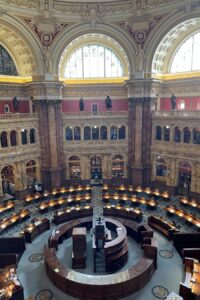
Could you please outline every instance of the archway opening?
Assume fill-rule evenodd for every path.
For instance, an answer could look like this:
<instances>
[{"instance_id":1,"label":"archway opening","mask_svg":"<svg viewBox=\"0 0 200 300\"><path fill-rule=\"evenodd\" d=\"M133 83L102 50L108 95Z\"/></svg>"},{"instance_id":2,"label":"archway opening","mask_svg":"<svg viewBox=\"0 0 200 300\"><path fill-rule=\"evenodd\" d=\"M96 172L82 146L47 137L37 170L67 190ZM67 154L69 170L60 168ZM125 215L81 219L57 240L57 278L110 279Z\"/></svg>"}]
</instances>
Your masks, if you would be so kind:
<instances>
[{"instance_id":1,"label":"archway opening","mask_svg":"<svg viewBox=\"0 0 200 300\"><path fill-rule=\"evenodd\" d=\"M190 192L191 180L191 174L192 170L191 166L188 162L184 161L183 161L179 163L179 170L178 177L179 175L178 182L178 190L179 194L189 196Z\"/></svg>"},{"instance_id":2,"label":"archway opening","mask_svg":"<svg viewBox=\"0 0 200 300\"><path fill-rule=\"evenodd\" d=\"M90 158L90 167L91 179L102 179L102 158L100 156L96 155L95 155Z\"/></svg>"},{"instance_id":3,"label":"archway opening","mask_svg":"<svg viewBox=\"0 0 200 300\"><path fill-rule=\"evenodd\" d=\"M15 195L15 191L14 174L14 170L13 166L9 165L7 165L1 170L1 174L2 186L3 194L5 194L7 193L11 195Z\"/></svg>"}]
</instances>

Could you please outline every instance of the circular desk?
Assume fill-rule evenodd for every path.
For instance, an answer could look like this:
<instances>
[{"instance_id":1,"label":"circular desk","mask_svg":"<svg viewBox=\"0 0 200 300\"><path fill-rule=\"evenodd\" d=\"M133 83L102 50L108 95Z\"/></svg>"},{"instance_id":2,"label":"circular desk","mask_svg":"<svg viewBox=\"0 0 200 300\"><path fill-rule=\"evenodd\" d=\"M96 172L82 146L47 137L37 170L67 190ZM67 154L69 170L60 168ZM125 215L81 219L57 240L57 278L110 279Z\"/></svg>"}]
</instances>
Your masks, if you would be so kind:
<instances>
[{"instance_id":1,"label":"circular desk","mask_svg":"<svg viewBox=\"0 0 200 300\"><path fill-rule=\"evenodd\" d=\"M59 260L56 255L56 248L58 247L58 243L62 238L62 236L69 237L71 234L73 227L79 225L83 226L92 223L92 217L88 217L73 221L63 225L53 233L49 240L49 246L53 248L45 246L44 251L44 257L47 274L54 285L65 293L77 298L85 300L91 299L96 300L112 300L121 298L129 295L142 288L150 279L155 269L154 259L150 258L145 255L138 260L137 264L123 271L114 274L104 275L87 275L73 270L64 266ZM111 224L120 224L123 226L120 222L112 219L108 219Z\"/></svg>"}]
</instances>

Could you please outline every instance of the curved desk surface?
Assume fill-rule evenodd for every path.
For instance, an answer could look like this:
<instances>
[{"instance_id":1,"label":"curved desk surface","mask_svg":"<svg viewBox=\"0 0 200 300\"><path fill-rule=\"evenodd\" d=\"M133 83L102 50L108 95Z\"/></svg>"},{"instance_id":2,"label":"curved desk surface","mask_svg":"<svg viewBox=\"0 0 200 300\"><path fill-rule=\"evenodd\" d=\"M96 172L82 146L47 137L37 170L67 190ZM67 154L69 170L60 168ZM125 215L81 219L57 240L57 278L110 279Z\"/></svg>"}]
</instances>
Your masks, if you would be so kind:
<instances>
[{"instance_id":1,"label":"curved desk surface","mask_svg":"<svg viewBox=\"0 0 200 300\"><path fill-rule=\"evenodd\" d=\"M137 264L126 270L114 274L104 275L88 275L74 271L64 266L57 257L55 248L49 248L45 246L44 254L46 270L49 277L55 286L64 292L74 297L85 300L91 299L96 300L112 300L121 298L129 295L142 288L150 279L155 269L154 264L154 260L145 256L141 257ZM86 222L92 222L92 218L90 217L73 221L60 227L55 234L54 239L58 240L64 234L73 227ZM105 218L105 221L118 224L122 227L122 224L116 220Z\"/></svg>"},{"instance_id":2,"label":"curved desk surface","mask_svg":"<svg viewBox=\"0 0 200 300\"><path fill-rule=\"evenodd\" d=\"M154 265L153 260L145 257L141 257L137 264L132 267L128 269L114 274L106 275L88 275L81 273L75 271L65 267L61 263L57 257L54 249L45 248L44 253L46 270L49 277L56 287L60 289L64 292L74 297L82 299L105 300L116 299L124 297L131 294L136 291L142 288L149 280L154 271Z\"/></svg>"}]
</instances>

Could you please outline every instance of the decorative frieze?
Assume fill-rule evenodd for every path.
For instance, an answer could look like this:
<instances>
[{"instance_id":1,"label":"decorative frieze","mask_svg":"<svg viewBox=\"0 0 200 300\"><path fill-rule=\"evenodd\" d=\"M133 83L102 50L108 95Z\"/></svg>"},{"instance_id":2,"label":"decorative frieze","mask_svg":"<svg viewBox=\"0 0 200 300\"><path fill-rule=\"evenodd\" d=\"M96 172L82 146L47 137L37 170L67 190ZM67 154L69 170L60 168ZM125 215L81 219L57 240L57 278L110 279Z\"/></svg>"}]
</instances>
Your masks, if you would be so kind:
<instances>
[{"instance_id":1,"label":"decorative frieze","mask_svg":"<svg viewBox=\"0 0 200 300\"><path fill-rule=\"evenodd\" d=\"M173 93L177 95L175 96L187 96L191 95L192 96L196 95L199 96L200 90L200 80L199 78L195 78L189 79L191 78L183 80L185 79L180 80L180 79L169 81L164 81L162 84L161 93L162 97L171 95Z\"/></svg>"},{"instance_id":2,"label":"decorative frieze","mask_svg":"<svg viewBox=\"0 0 200 300\"><path fill-rule=\"evenodd\" d=\"M128 98L139 98L152 97L156 97L159 92L160 88L160 81L155 80L151 79L148 80L144 79L139 80L139 79L137 80L131 80L127 81L126 85L128 88Z\"/></svg>"},{"instance_id":3,"label":"decorative frieze","mask_svg":"<svg viewBox=\"0 0 200 300\"><path fill-rule=\"evenodd\" d=\"M100 97L110 95L114 96L118 96L127 98L127 88L124 86L105 86L107 85L99 86L93 86L89 85L91 86L72 86L74 87L65 86L63 90L63 97L78 97L76 98L83 97L84 94L84 97Z\"/></svg>"},{"instance_id":4,"label":"decorative frieze","mask_svg":"<svg viewBox=\"0 0 200 300\"><path fill-rule=\"evenodd\" d=\"M28 0L5 0L1 1L6 3L4 4L14 5L18 7L32 9L39 9L40 7L40 0L36 0L32 1Z\"/></svg>"},{"instance_id":5,"label":"decorative frieze","mask_svg":"<svg viewBox=\"0 0 200 300\"><path fill-rule=\"evenodd\" d=\"M30 98L31 96L33 100L62 100L62 90L63 84L59 82L49 81L51 82L38 82L34 83L34 82L29 84L29 92Z\"/></svg>"}]
</instances>

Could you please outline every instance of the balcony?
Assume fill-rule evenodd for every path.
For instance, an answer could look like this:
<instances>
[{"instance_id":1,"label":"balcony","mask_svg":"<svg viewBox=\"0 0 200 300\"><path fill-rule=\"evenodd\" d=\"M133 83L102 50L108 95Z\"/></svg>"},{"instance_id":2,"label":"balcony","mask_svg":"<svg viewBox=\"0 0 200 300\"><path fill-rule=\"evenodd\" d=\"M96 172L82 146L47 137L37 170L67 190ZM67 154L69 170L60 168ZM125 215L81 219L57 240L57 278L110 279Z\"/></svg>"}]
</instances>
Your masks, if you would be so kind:
<instances>
[{"instance_id":1,"label":"balcony","mask_svg":"<svg viewBox=\"0 0 200 300\"><path fill-rule=\"evenodd\" d=\"M99 112L95 113L91 112L85 112L71 113L73 112L67 113L62 113L62 117L64 120L71 119L109 119L107 118L111 119L120 118L127 119L128 115L128 112L126 111L117 112L111 111L108 111L104 112Z\"/></svg>"},{"instance_id":2,"label":"balcony","mask_svg":"<svg viewBox=\"0 0 200 300\"><path fill-rule=\"evenodd\" d=\"M178 118L183 119L181 118L196 119L194 118L199 119L200 117L200 110L198 111L174 110L170 110L172 111L156 111L152 112L152 117L155 118L163 118L170 119Z\"/></svg>"}]
</instances>

